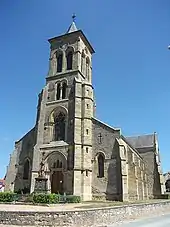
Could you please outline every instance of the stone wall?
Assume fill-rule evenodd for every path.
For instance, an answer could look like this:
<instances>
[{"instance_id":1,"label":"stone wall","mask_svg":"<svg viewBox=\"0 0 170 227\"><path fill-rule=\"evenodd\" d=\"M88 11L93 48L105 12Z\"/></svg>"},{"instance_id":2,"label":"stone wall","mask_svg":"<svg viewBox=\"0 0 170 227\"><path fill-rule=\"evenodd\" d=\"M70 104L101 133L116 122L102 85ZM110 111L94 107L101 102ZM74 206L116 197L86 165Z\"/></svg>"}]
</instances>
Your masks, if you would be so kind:
<instances>
[{"instance_id":1,"label":"stone wall","mask_svg":"<svg viewBox=\"0 0 170 227\"><path fill-rule=\"evenodd\" d=\"M15 149L11 156L9 165L8 165L6 178L5 183L5 191L16 191L21 190L25 188L29 189L30 187L30 182L32 166L33 153L33 149L36 141L36 132L35 128L34 128L30 130L25 136L15 143ZM29 178L24 180L23 178L24 166L25 162L28 158L29 162Z\"/></svg>"},{"instance_id":2,"label":"stone wall","mask_svg":"<svg viewBox=\"0 0 170 227\"><path fill-rule=\"evenodd\" d=\"M142 157L128 146L128 153L127 151L128 157L128 187L129 199L131 200L136 199L140 200L148 198L147 197L147 189L146 191L147 185L146 170L144 161L143 161Z\"/></svg>"},{"instance_id":3,"label":"stone wall","mask_svg":"<svg viewBox=\"0 0 170 227\"><path fill-rule=\"evenodd\" d=\"M127 142L124 137L120 136L120 130L112 128L103 123L96 119L93 119L93 156L92 160L93 164L93 189L92 187L94 197L99 195L102 197L106 196L107 199L112 200L139 200L146 199L148 195L147 188L146 166L142 157L137 150L130 146ZM99 153L103 154L105 159L104 168L104 177L100 178L98 176L98 163L97 158Z\"/></svg>"},{"instance_id":4,"label":"stone wall","mask_svg":"<svg viewBox=\"0 0 170 227\"><path fill-rule=\"evenodd\" d=\"M101 122L96 119L93 119L93 143L92 148L93 146L92 163L93 163L92 168L92 192L94 197L102 196L107 198L108 199L118 199L118 194L121 194L121 190L119 190L120 181L121 181L120 167L119 148L115 146L115 139L119 137L120 135L120 130L117 130L110 127ZM98 173L98 155L101 154L104 156L104 177L99 178Z\"/></svg>"},{"instance_id":5,"label":"stone wall","mask_svg":"<svg viewBox=\"0 0 170 227\"><path fill-rule=\"evenodd\" d=\"M18 225L39 226L70 227L74 226L75 227L89 227L104 226L113 224L129 218L133 218L157 214L159 214L162 212L167 212L170 208L170 202L166 201L166 202L133 205L129 206L119 206L110 208L96 209L76 211L52 212L12 212L0 211L0 224L7 225L5 224L12 225Z\"/></svg>"},{"instance_id":6,"label":"stone wall","mask_svg":"<svg viewBox=\"0 0 170 227\"><path fill-rule=\"evenodd\" d=\"M146 149L142 148L144 149L138 149L140 152L140 154L145 162L146 170L147 170L148 180L148 190L149 198L153 198L154 196L159 195L161 194L161 190L160 175L158 171L158 166L156 160L156 155L151 147L149 150L148 148Z\"/></svg>"},{"instance_id":7,"label":"stone wall","mask_svg":"<svg viewBox=\"0 0 170 227\"><path fill-rule=\"evenodd\" d=\"M127 143L124 137L121 137L121 139L119 139L119 145L124 149L120 149L121 162L122 170L124 169L125 170L121 172L124 177L124 181L122 177L122 189L124 198L123 199L135 200L139 200L146 199L147 197L147 189L146 191L147 185L146 170L144 161L140 155L137 150L136 150ZM124 195L127 194L126 196Z\"/></svg>"}]
</instances>

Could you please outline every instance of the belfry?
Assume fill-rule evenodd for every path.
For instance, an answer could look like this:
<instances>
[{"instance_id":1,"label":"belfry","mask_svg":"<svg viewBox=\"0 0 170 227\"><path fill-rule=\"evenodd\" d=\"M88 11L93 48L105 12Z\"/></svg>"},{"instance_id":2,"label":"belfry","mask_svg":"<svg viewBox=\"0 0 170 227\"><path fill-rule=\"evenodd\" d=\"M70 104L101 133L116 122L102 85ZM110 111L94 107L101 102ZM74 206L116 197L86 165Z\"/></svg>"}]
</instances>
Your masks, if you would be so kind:
<instances>
[{"instance_id":1,"label":"belfry","mask_svg":"<svg viewBox=\"0 0 170 227\"><path fill-rule=\"evenodd\" d=\"M75 15L73 15L73 20L66 33L62 35L49 39L50 49L49 69L46 79L46 83L39 96L36 121L34 126L28 133L15 143L15 148L11 156L9 165L7 169L6 182L5 191L11 190L16 192L21 191L25 193L30 193L34 191L36 180L39 175L41 166L43 166L43 173L46 180L48 193L63 193L81 196L82 200L91 200L94 198L102 198L110 200L124 200L153 198L156 195L163 193L164 189L159 152L157 135L155 134L133 137L124 137L119 129L110 126L95 118L94 113L95 107L92 80L92 56L95 51L82 30L77 29L75 21ZM150 162L151 159L155 161Z\"/></svg>"}]
</instances>

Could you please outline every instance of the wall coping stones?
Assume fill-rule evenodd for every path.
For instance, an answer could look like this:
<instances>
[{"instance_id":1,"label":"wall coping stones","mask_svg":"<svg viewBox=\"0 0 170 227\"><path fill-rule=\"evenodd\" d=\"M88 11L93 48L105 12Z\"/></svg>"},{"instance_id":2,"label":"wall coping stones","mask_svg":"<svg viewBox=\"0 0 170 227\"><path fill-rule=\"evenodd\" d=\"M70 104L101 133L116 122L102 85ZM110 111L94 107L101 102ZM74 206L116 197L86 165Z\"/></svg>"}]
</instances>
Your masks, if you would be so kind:
<instances>
[{"instance_id":1,"label":"wall coping stones","mask_svg":"<svg viewBox=\"0 0 170 227\"><path fill-rule=\"evenodd\" d=\"M41 211L41 209L33 211L13 211L7 210L9 211L1 210L0 213L0 224L16 225L44 226L52 226L63 227L61 226L70 227L78 227L82 226L87 227L93 227L98 225L101 226L114 224L123 220L127 219L131 217L135 218L152 214L159 214L166 211L170 210L170 201L163 201L159 202L147 203L138 204L134 204L119 206L99 208L95 208L79 210L51 211Z\"/></svg>"}]
</instances>

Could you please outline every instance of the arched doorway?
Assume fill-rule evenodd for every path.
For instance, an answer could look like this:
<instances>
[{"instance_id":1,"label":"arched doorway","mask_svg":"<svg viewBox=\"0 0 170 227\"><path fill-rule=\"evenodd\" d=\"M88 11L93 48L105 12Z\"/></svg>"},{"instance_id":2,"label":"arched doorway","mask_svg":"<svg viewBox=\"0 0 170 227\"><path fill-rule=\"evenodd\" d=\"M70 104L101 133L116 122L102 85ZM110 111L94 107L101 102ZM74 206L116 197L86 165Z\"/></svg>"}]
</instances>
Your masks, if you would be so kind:
<instances>
[{"instance_id":1,"label":"arched doorway","mask_svg":"<svg viewBox=\"0 0 170 227\"><path fill-rule=\"evenodd\" d=\"M50 177L51 193L56 193L63 194L66 190L65 183L65 179L66 163L66 157L60 152L54 152L50 154L48 158L48 164L50 172Z\"/></svg>"},{"instance_id":2,"label":"arched doorway","mask_svg":"<svg viewBox=\"0 0 170 227\"><path fill-rule=\"evenodd\" d=\"M51 186L51 193L56 193L63 194L64 192L63 188L64 180L64 179L62 171L55 171L52 173Z\"/></svg>"}]
</instances>

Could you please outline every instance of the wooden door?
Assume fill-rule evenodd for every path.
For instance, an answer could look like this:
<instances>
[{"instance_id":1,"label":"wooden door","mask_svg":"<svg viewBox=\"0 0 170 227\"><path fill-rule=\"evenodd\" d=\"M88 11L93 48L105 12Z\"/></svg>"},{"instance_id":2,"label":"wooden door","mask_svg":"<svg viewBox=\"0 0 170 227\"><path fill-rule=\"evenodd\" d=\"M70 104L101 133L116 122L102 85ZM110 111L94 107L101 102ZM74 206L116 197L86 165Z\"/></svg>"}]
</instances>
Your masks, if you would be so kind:
<instances>
[{"instance_id":1,"label":"wooden door","mask_svg":"<svg viewBox=\"0 0 170 227\"><path fill-rule=\"evenodd\" d=\"M62 171L55 171L55 173L54 171L52 175L51 188L51 193L56 193L63 194L63 175Z\"/></svg>"}]
</instances>

